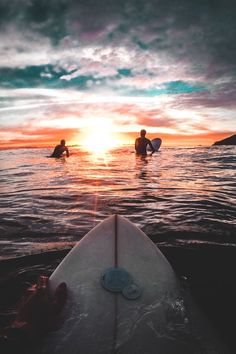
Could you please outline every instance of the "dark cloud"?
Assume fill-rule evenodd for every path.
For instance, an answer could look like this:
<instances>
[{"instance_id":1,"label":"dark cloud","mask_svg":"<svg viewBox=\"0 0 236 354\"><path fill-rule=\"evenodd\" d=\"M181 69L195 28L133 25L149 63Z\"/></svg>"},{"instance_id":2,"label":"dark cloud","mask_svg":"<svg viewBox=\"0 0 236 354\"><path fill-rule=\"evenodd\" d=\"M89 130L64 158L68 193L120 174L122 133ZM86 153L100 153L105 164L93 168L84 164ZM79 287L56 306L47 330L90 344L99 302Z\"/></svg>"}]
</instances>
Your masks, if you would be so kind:
<instances>
[{"instance_id":1,"label":"dark cloud","mask_svg":"<svg viewBox=\"0 0 236 354\"><path fill-rule=\"evenodd\" d=\"M65 23L66 19L65 15L68 8L66 0L32 0L28 1L24 0L0 1L0 25L2 30L6 29L9 25L13 25L19 28L19 30L26 31L31 31L38 32L50 38L53 44L57 44L61 39L67 35L66 27Z\"/></svg>"},{"instance_id":2,"label":"dark cloud","mask_svg":"<svg viewBox=\"0 0 236 354\"><path fill-rule=\"evenodd\" d=\"M0 0L0 15L1 23L15 21L23 26L31 26L35 29L43 32L53 39L57 36L65 34L78 35L102 31L110 26L109 39L116 38L122 39L128 35L133 33L133 41L142 49L166 49L171 43L175 50L181 52L181 48L185 47L187 36L189 41L188 45L193 44L201 47L209 46L208 50L220 60L232 60L230 53L235 53L236 11L236 2L232 0L221 1L217 0L196 0L192 1L186 0L121 0L117 1L109 0L15 0L9 1ZM175 33L175 39L171 40ZM148 35L153 38L148 39Z\"/></svg>"},{"instance_id":3,"label":"dark cloud","mask_svg":"<svg viewBox=\"0 0 236 354\"><path fill-rule=\"evenodd\" d=\"M50 40L54 48L59 48L63 43L69 51L72 46L82 49L93 44L100 44L102 48L120 46L132 50L136 50L136 54L141 53L153 53L165 63L166 59L172 66L185 67L185 72L191 77L200 77L206 81L213 81L222 77L231 76L235 81L236 63L236 0L196 0L192 1L186 0L69 0L0 0L0 23L3 33L13 26L26 36L30 32L39 34ZM52 67L48 73L43 73L43 68L34 66L14 71L1 71L1 82L4 87L24 87L42 85L49 87L78 87L86 90L87 83L100 85L108 83L102 76L98 79L91 73L85 72L68 80L61 80L61 76L69 74L64 66L60 73L54 72ZM165 87L165 93L190 93L203 90L199 87L191 89L179 83L187 81L180 77L176 77L175 84L171 83L169 87ZM123 77L135 76L135 72L132 67L115 67L118 74L110 79L117 80ZM151 88L148 92L140 90L140 95L156 95L160 93ZM41 52L40 44L32 43L37 51ZM149 70L151 75L159 75L151 66ZM19 51L28 51L25 49L19 44ZM144 71L146 63L144 59L142 68ZM230 92L230 97L235 93ZM51 59L48 57L49 65Z\"/></svg>"}]
</instances>

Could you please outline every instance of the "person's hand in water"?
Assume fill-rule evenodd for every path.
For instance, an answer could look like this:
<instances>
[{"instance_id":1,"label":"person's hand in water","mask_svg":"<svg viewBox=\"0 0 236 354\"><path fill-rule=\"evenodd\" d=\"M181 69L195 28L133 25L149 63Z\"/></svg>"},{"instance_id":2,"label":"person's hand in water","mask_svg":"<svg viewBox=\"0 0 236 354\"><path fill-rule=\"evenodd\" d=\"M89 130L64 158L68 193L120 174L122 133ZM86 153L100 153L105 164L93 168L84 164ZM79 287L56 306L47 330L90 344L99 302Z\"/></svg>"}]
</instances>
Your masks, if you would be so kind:
<instances>
[{"instance_id":1,"label":"person's hand in water","mask_svg":"<svg viewBox=\"0 0 236 354\"><path fill-rule=\"evenodd\" d=\"M63 308L66 302L67 296L67 287L65 283L61 283L57 288L53 296L50 295L48 286L49 280L46 276L40 276L38 283L34 285L28 289L26 294L21 301L18 308L16 317L10 327L16 329L18 328L23 330L32 338L39 338L43 335L50 331L57 329L60 325L60 316Z\"/></svg>"},{"instance_id":2,"label":"person's hand in water","mask_svg":"<svg viewBox=\"0 0 236 354\"><path fill-rule=\"evenodd\" d=\"M1 351L5 354L18 354L19 352L23 354L31 354L34 352L34 348L39 346L42 338L49 332L58 329L61 324L61 316L60 316L67 299L67 287L65 283L61 283L56 289L54 295L49 294L49 278L42 276L39 279L38 283L30 287L18 306L17 313L15 320L7 327L2 335L0 335L0 345Z\"/></svg>"}]
</instances>

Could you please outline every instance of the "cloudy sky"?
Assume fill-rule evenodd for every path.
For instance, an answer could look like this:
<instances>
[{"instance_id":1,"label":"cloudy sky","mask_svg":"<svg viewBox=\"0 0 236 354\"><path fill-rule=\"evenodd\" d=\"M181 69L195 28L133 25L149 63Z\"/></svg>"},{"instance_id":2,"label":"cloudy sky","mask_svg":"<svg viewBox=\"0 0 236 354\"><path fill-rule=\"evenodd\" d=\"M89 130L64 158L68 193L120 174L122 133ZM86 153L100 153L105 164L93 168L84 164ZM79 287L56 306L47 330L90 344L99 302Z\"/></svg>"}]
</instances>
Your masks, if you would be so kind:
<instances>
[{"instance_id":1,"label":"cloudy sky","mask_svg":"<svg viewBox=\"0 0 236 354\"><path fill-rule=\"evenodd\" d=\"M146 129L150 136L161 136L167 144L209 144L235 132L236 106L236 0L118 0L0 0L0 147L20 145L25 146L53 144L63 137L71 144L78 143L87 132L93 130L99 135L108 127L110 133L119 134L120 138L131 139L142 128Z\"/></svg>"}]
</instances>

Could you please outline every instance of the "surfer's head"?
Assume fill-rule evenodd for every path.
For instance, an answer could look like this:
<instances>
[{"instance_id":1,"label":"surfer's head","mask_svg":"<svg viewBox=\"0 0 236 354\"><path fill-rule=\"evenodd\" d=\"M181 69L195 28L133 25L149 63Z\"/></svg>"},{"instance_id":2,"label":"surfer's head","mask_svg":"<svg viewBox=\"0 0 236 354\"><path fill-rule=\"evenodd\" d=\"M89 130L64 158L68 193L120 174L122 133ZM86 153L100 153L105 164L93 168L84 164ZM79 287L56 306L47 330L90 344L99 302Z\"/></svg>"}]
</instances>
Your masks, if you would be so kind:
<instances>
[{"instance_id":1,"label":"surfer's head","mask_svg":"<svg viewBox=\"0 0 236 354\"><path fill-rule=\"evenodd\" d=\"M143 137L145 137L146 133L146 130L142 129L140 132L140 136Z\"/></svg>"},{"instance_id":2,"label":"surfer's head","mask_svg":"<svg viewBox=\"0 0 236 354\"><path fill-rule=\"evenodd\" d=\"M65 146L65 142L66 143L64 139L62 140L60 141L62 142L60 142L62 146Z\"/></svg>"}]
</instances>

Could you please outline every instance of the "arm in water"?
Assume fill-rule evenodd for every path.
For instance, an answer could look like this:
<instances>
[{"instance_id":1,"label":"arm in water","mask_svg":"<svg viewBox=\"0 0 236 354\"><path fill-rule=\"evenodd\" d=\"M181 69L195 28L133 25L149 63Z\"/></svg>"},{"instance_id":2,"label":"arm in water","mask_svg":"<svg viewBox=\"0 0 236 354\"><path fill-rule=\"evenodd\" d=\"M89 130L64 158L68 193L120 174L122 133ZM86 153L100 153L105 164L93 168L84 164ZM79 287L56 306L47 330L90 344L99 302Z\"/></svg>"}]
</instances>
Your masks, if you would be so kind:
<instances>
[{"instance_id":1,"label":"arm in water","mask_svg":"<svg viewBox=\"0 0 236 354\"><path fill-rule=\"evenodd\" d=\"M138 152L139 140L139 138L136 138L135 143L135 148L136 154Z\"/></svg>"},{"instance_id":2,"label":"arm in water","mask_svg":"<svg viewBox=\"0 0 236 354\"><path fill-rule=\"evenodd\" d=\"M13 354L17 353L28 354L33 352L33 348L39 345L41 340L49 332L58 329L60 322L60 315L67 299L67 287L65 283L61 283L57 288L54 295L50 296L48 288L49 279L47 277L41 276L37 284L28 289L26 294L21 301L18 308L16 317L9 327L6 328L4 333L0 339L0 344L3 349L4 354Z\"/></svg>"}]
</instances>

